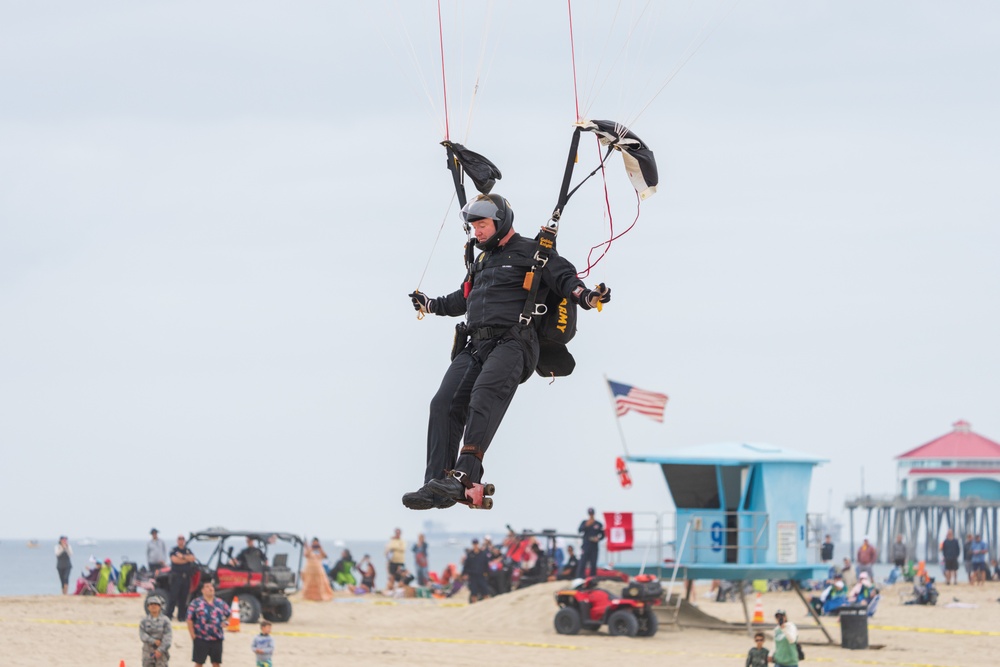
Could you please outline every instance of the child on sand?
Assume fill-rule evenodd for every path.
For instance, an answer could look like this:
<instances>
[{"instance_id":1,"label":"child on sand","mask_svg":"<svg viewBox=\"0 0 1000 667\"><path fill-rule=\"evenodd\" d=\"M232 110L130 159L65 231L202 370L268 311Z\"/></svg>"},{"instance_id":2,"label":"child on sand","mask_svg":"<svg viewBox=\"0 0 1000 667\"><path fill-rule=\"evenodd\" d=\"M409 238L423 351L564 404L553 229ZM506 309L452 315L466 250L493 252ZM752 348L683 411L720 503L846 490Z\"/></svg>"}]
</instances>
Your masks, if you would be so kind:
<instances>
[{"instance_id":1,"label":"child on sand","mask_svg":"<svg viewBox=\"0 0 1000 667\"><path fill-rule=\"evenodd\" d=\"M768 649L764 646L765 636L763 632L757 632L754 636L755 646L749 650L746 661L745 667L768 667Z\"/></svg>"},{"instance_id":2,"label":"child on sand","mask_svg":"<svg viewBox=\"0 0 1000 667\"><path fill-rule=\"evenodd\" d=\"M270 635L272 625L270 621L264 620L260 623L260 634L254 638L251 647L255 655L257 667L272 667L273 663L272 658L274 650L274 639Z\"/></svg>"},{"instance_id":3,"label":"child on sand","mask_svg":"<svg viewBox=\"0 0 1000 667\"><path fill-rule=\"evenodd\" d=\"M172 630L169 619L160 614L163 603L161 596L151 595L146 602L147 616L139 623L139 635L143 644L142 653L142 667L167 667L169 659L169 648L172 642Z\"/></svg>"}]
</instances>

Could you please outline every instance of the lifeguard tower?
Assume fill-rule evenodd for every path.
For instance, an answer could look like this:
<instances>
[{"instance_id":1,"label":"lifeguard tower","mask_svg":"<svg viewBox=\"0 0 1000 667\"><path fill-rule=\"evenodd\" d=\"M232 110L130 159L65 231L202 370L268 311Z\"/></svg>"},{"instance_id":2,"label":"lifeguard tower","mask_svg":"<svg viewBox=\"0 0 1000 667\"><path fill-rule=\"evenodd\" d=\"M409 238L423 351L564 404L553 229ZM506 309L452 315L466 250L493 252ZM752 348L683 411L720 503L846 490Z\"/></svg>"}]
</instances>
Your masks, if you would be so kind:
<instances>
[{"instance_id":1,"label":"lifeguard tower","mask_svg":"<svg viewBox=\"0 0 1000 667\"><path fill-rule=\"evenodd\" d=\"M676 509L675 535L676 569L685 579L716 579L739 582L767 579L789 580L811 614L812 610L798 586L799 581L826 577L827 567L809 562L807 546L807 507L812 470L827 459L766 444L723 443L677 449L666 455L641 455L627 457L630 462L656 464L660 466ZM743 598L749 630L750 615Z\"/></svg>"}]
</instances>

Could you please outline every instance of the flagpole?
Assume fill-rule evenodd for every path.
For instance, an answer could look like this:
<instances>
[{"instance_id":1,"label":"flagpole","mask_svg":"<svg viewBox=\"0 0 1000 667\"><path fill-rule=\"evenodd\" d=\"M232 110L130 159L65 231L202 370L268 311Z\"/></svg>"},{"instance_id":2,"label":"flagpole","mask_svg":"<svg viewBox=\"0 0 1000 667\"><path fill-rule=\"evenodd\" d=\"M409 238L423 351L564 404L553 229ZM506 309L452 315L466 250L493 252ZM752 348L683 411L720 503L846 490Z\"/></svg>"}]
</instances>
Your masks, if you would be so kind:
<instances>
[{"instance_id":1,"label":"flagpole","mask_svg":"<svg viewBox=\"0 0 1000 667\"><path fill-rule=\"evenodd\" d=\"M623 430L621 426L621 420L617 413L617 406L613 392L610 386L610 382L605 372L604 377L606 387L609 393L614 415L615 415L617 428L619 433L622 445L626 458L630 456L629 455Z\"/></svg>"}]
</instances>

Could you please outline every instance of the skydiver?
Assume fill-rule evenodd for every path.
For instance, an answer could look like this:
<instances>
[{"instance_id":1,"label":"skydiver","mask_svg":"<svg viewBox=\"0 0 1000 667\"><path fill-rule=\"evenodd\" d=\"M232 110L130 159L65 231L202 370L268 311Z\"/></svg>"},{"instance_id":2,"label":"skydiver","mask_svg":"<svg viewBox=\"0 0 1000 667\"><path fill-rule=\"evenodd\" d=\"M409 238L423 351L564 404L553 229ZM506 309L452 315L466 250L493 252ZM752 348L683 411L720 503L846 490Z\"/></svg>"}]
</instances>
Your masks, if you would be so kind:
<instances>
[{"instance_id":1,"label":"skydiver","mask_svg":"<svg viewBox=\"0 0 1000 667\"><path fill-rule=\"evenodd\" d=\"M536 329L538 317L528 326L518 323L528 294L524 286L525 273L531 268L538 243L516 233L512 226L514 215L509 203L497 194L479 195L462 208L462 217L473 229L477 249L483 252L476 260L469 292L463 288L433 299L418 290L409 295L416 311L444 316L466 316L468 338L457 341L452 361L430 406L424 486L401 497L404 505L411 509L447 508L466 498L465 490L483 479L483 458L519 384L528 379L538 363L539 345ZM602 284L591 290L578 278L575 266L552 251L547 264L540 271L542 281L536 301L545 302L545 291L552 290L561 297L574 300L587 311L611 300L610 289Z\"/></svg>"}]
</instances>

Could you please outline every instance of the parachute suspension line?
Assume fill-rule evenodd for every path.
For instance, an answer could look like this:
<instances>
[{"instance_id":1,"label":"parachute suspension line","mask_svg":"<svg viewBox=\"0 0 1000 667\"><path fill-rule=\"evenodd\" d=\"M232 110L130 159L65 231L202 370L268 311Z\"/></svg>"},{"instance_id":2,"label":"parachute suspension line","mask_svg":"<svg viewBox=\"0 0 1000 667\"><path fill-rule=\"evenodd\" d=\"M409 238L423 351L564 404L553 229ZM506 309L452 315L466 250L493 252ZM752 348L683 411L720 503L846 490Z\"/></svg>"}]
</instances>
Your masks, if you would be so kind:
<instances>
[{"instance_id":1,"label":"parachute suspension line","mask_svg":"<svg viewBox=\"0 0 1000 667\"><path fill-rule=\"evenodd\" d=\"M611 225L611 232L612 236L606 241L592 247L588 253L588 267L577 275L581 279L588 277L590 270L594 268L604 257L610 249L613 242L619 239L632 230L637 223L640 213L641 198L636 192L636 215L631 224L625 230L618 234L614 234L613 229L613 221ZM604 247L599 257L591 263L591 257L596 249Z\"/></svg>"},{"instance_id":2,"label":"parachute suspension line","mask_svg":"<svg viewBox=\"0 0 1000 667\"><path fill-rule=\"evenodd\" d=\"M615 27L618 22L619 15L621 11L623 0L619 0L614 16L612 19L602 46L597 63L593 70L591 79L585 90L584 109L584 115L589 117L589 112L603 85L598 86L597 82L600 76L611 42ZM611 67L609 73L604 76L604 82L609 75Z\"/></svg>"},{"instance_id":3,"label":"parachute suspension line","mask_svg":"<svg viewBox=\"0 0 1000 667\"><path fill-rule=\"evenodd\" d=\"M599 167L602 177L605 202L605 209L609 223L609 232L610 236L609 240L591 248L590 252L588 253L587 266L583 271L579 272L577 277L581 279L587 278L591 271L607 252L614 237L614 225L609 196L606 175L605 163L607 155L601 161ZM594 249L605 245L605 249L595 262L591 262L591 257L594 251ZM600 140L596 136L597 141L598 153L600 156Z\"/></svg>"},{"instance_id":4,"label":"parachute suspension line","mask_svg":"<svg viewBox=\"0 0 1000 667\"><path fill-rule=\"evenodd\" d=\"M437 0L437 7L439 34L439 47L441 63L442 85L444 102L445 124L445 140L450 141L450 134L449 115L447 97L447 84L445 70L445 59L443 41L443 27L441 9L441 0Z\"/></svg>"},{"instance_id":5,"label":"parachute suspension line","mask_svg":"<svg viewBox=\"0 0 1000 667\"><path fill-rule=\"evenodd\" d=\"M417 286L418 292L425 277L432 259L444 227L445 223L448 219L452 207L456 197L456 193L453 192L446 211L439 228L424 268L420 276Z\"/></svg>"},{"instance_id":6,"label":"parachute suspension line","mask_svg":"<svg viewBox=\"0 0 1000 667\"><path fill-rule=\"evenodd\" d=\"M419 98L421 90L429 105L423 109L432 123L436 125L440 123L441 119L438 115L434 96L431 93L428 82L420 65L412 39L404 21L399 21L399 27L407 48L406 50L420 86L418 87L412 83L411 77L403 76ZM388 53L395 55L393 47L383 30L379 29L378 32ZM393 2L396 9L393 14L397 16L402 13L397 2ZM399 40L393 40L394 43Z\"/></svg>"},{"instance_id":7,"label":"parachute suspension line","mask_svg":"<svg viewBox=\"0 0 1000 667\"><path fill-rule=\"evenodd\" d=\"M627 119L626 124L631 127L663 91L672 80L687 63L701 48L714 33L728 18L740 0L734 0L722 18L715 23L706 34L711 18L706 19L705 23L689 44L685 51L687 55L682 55L681 59L658 90L645 104L633 118Z\"/></svg>"},{"instance_id":8,"label":"parachute suspension line","mask_svg":"<svg viewBox=\"0 0 1000 667\"><path fill-rule=\"evenodd\" d=\"M615 26L618 22L621 6L620 2L608 32L598 65L594 71L589 97L585 99L584 116L589 116L591 106L599 98L602 91L615 72L619 70L619 62L623 60L627 61L626 51L630 45L637 28L641 25L652 4L652 0L648 0L639 14L629 22L626 36L621 46L602 77L600 73L604 63L608 46L611 41ZM623 91L628 85L624 77L620 82ZM624 93L620 93L619 98L624 97Z\"/></svg>"},{"instance_id":9,"label":"parachute suspension line","mask_svg":"<svg viewBox=\"0 0 1000 667\"><path fill-rule=\"evenodd\" d=\"M571 0L567 0L567 5L569 20L569 32L571 51L571 55L574 95L576 121L582 120L580 115L579 98L577 84L577 77L575 51L573 24L572 15L572 4Z\"/></svg>"},{"instance_id":10,"label":"parachute suspension line","mask_svg":"<svg viewBox=\"0 0 1000 667\"><path fill-rule=\"evenodd\" d=\"M468 143L475 108L481 83L485 83L490 67L484 68L489 40L489 35L494 5L492 0L488 3L487 16L480 40L481 44L475 79L469 105L464 138L464 143ZM496 44L490 57L490 64L496 56L497 46Z\"/></svg>"}]
</instances>

